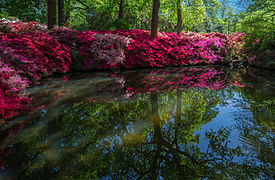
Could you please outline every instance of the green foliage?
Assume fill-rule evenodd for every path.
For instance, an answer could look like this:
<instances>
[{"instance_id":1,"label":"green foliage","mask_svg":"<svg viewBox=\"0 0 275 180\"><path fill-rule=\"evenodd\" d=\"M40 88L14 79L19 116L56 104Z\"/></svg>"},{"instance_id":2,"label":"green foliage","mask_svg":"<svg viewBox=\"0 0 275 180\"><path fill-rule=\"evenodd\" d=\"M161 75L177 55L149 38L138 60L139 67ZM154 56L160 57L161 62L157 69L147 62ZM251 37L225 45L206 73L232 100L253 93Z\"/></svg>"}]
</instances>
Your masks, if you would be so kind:
<instances>
[{"instance_id":1,"label":"green foliage","mask_svg":"<svg viewBox=\"0 0 275 180\"><path fill-rule=\"evenodd\" d=\"M151 16L151 1L141 0L128 1L124 1L123 8L123 19L118 19L119 3L121 2L118 0L97 0L93 1L89 0L81 0L83 1L75 0L71 0L66 3L70 5L69 9L70 9L69 21L72 26L76 26L79 24L87 24L90 29L98 30L103 29L107 29L111 30L116 29L129 29L133 28L150 29L150 22L149 20Z\"/></svg>"},{"instance_id":2,"label":"green foliage","mask_svg":"<svg viewBox=\"0 0 275 180\"><path fill-rule=\"evenodd\" d=\"M193 0L189 1L185 0L181 2L182 15L183 25L183 30L188 31L189 31L197 24L203 22L203 20L206 14L205 13L206 8L203 1L201 0ZM177 5L175 0L167 0L161 2L160 13L160 24L159 26L160 30L171 32L174 32L177 25Z\"/></svg>"},{"instance_id":3,"label":"green foliage","mask_svg":"<svg viewBox=\"0 0 275 180\"><path fill-rule=\"evenodd\" d=\"M37 21L42 23L46 23L47 19L47 1L45 0L28 1L16 0L1 0L0 3L0 14L4 15L13 16L14 16L22 20L26 19L28 21Z\"/></svg>"},{"instance_id":4,"label":"green foliage","mask_svg":"<svg viewBox=\"0 0 275 180\"><path fill-rule=\"evenodd\" d=\"M250 57L252 59L250 63L264 67L271 68L275 68L275 62L274 60L275 52L274 48L275 44L275 6L273 0L257 0L252 2L247 8L247 12L244 12L244 18L238 22L238 31L242 31L247 34L246 45L245 45L247 53Z\"/></svg>"},{"instance_id":5,"label":"green foliage","mask_svg":"<svg viewBox=\"0 0 275 180\"><path fill-rule=\"evenodd\" d=\"M112 30L121 29L127 30L131 29L131 24L127 23L127 21L120 19L116 19L112 21L104 26L104 29Z\"/></svg>"},{"instance_id":6,"label":"green foliage","mask_svg":"<svg viewBox=\"0 0 275 180\"><path fill-rule=\"evenodd\" d=\"M7 12L3 11L1 12L0 10L0 19L4 18L8 20L16 20L16 18L11 16L9 16L9 14Z\"/></svg>"}]
</instances>

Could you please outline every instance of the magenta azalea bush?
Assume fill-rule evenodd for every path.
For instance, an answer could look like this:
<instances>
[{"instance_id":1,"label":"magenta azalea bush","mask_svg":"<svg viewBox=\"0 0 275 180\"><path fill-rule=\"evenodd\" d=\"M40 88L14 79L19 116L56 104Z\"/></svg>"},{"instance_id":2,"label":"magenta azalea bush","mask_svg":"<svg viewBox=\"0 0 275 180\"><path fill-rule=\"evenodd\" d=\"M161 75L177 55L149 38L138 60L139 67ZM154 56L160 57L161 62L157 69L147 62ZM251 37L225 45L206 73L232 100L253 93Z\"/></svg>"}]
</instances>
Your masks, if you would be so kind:
<instances>
[{"instance_id":1,"label":"magenta azalea bush","mask_svg":"<svg viewBox=\"0 0 275 180\"><path fill-rule=\"evenodd\" d=\"M55 71L68 72L71 61L70 55L69 53L70 49L66 46L58 42L45 33L38 33L34 34L0 34L0 61L5 64L14 69L16 73L21 74L25 77L36 79L40 79L42 75L46 74L50 74Z\"/></svg>"},{"instance_id":2,"label":"magenta azalea bush","mask_svg":"<svg viewBox=\"0 0 275 180\"><path fill-rule=\"evenodd\" d=\"M25 110L30 99L24 95L23 90L33 82L42 78L43 76L51 74L56 71L63 72L68 72L71 63L70 50L65 44L61 44L46 33L20 33L18 34L14 33L0 34L0 95L1 99L0 112L0 120L10 118Z\"/></svg>"},{"instance_id":3,"label":"magenta azalea bush","mask_svg":"<svg viewBox=\"0 0 275 180\"><path fill-rule=\"evenodd\" d=\"M154 67L175 66L186 65L203 64L214 63L218 61L222 61L223 57L218 55L215 51L211 49L210 45L208 43L207 38L200 39L187 36L179 37L174 33L167 33L163 36L159 36L155 38L150 37L146 32L134 32L132 33L138 33L141 37L136 38L134 42L129 45L127 49L128 59L125 63L124 67Z\"/></svg>"}]
</instances>

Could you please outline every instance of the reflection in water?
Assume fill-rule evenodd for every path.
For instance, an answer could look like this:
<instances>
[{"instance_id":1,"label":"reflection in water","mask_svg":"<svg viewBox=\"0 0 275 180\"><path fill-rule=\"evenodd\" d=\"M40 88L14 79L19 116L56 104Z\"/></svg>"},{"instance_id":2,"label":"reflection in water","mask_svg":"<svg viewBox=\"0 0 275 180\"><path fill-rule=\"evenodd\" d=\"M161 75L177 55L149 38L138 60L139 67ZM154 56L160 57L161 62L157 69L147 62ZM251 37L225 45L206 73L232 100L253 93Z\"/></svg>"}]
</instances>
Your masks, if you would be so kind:
<instances>
[{"instance_id":1,"label":"reflection in water","mask_svg":"<svg viewBox=\"0 0 275 180\"><path fill-rule=\"evenodd\" d=\"M1 140L0 159L1 167L0 178L20 177L20 179L91 179L95 178L112 179L193 179L205 178L210 179L257 179L274 177L272 166L274 162L274 112L274 79L257 79L263 84L257 87L252 80L241 81L241 72L228 73L212 68L174 68L172 69L130 71L118 73L95 73L88 75L76 75L72 78L58 79L47 82L42 85L28 90L29 94L33 97L34 107L32 112L15 119L1 129ZM219 119L220 107L228 107L228 101L234 104L235 110L229 109L232 119ZM217 120L224 121L224 127L212 128L202 131L202 127L209 123ZM237 131L238 139L237 143L230 142L232 131ZM226 127L228 122L234 119L234 126ZM200 149L201 142L206 146L205 150ZM243 79L252 79L247 74ZM201 141L200 136L206 137L205 141Z\"/></svg>"}]
</instances>

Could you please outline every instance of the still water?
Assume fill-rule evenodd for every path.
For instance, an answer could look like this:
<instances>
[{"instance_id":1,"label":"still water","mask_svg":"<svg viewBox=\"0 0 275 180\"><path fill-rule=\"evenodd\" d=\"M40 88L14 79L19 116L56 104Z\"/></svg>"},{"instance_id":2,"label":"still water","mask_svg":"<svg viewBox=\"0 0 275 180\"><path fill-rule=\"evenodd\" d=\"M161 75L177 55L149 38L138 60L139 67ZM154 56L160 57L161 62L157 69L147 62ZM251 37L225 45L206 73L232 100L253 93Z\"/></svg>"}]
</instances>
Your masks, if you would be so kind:
<instances>
[{"instance_id":1,"label":"still water","mask_svg":"<svg viewBox=\"0 0 275 180\"><path fill-rule=\"evenodd\" d=\"M44 80L37 86L27 89L27 93L32 97L32 110L10 121L6 125L2 125L0 132L0 179L174 179L274 179L275 152L274 147L275 113L275 74L271 71L252 69L237 69L231 70L219 67L195 67L189 68L148 69L117 72L96 72L84 74L70 74L63 77L56 77Z\"/></svg>"}]
</instances>

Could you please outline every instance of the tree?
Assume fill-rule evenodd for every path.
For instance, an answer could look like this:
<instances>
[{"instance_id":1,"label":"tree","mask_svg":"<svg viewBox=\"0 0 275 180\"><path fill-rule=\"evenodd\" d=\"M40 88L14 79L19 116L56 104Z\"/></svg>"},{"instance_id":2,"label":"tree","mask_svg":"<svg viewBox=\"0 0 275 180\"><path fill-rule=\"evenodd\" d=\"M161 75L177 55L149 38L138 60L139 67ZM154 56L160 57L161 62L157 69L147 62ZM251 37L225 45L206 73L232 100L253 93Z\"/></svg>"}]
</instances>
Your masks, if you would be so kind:
<instances>
[{"instance_id":1,"label":"tree","mask_svg":"<svg viewBox=\"0 0 275 180\"><path fill-rule=\"evenodd\" d=\"M56 24L56 0L48 0L48 29L52 29Z\"/></svg>"},{"instance_id":2,"label":"tree","mask_svg":"<svg viewBox=\"0 0 275 180\"><path fill-rule=\"evenodd\" d=\"M254 65L267 68L274 69L275 67L275 59L274 61L275 52L274 48L275 44L275 8L274 1L270 0L249 0L245 1L241 0L246 6L246 10L240 13L243 17L238 23L237 27L237 31L246 33L246 42L244 46L245 51L250 57L248 62Z\"/></svg>"},{"instance_id":3,"label":"tree","mask_svg":"<svg viewBox=\"0 0 275 180\"><path fill-rule=\"evenodd\" d=\"M217 0L203 0L203 1L205 8L206 15L203 20L203 22L196 25L193 29L194 31L199 32L208 32L206 33L213 32L220 32L221 21L219 13L221 6L220 2ZM222 30L224 29L223 27Z\"/></svg>"},{"instance_id":4,"label":"tree","mask_svg":"<svg viewBox=\"0 0 275 180\"><path fill-rule=\"evenodd\" d=\"M228 3L229 5L229 0L221 0L221 6L222 4L221 9L221 18L224 19L225 18L227 13L227 10L229 7Z\"/></svg>"},{"instance_id":5,"label":"tree","mask_svg":"<svg viewBox=\"0 0 275 180\"><path fill-rule=\"evenodd\" d=\"M160 25L160 29L165 31L172 32L178 32L178 31L183 29L186 31L192 30L193 27L198 24L202 22L205 16L205 8L204 4L202 0L168 0L163 2L160 11L161 16L160 19L161 24ZM171 26L168 30L167 26Z\"/></svg>"},{"instance_id":6,"label":"tree","mask_svg":"<svg viewBox=\"0 0 275 180\"><path fill-rule=\"evenodd\" d=\"M182 29L182 13L181 4L181 0L177 0L177 17L178 21L177 26L177 33L179 36Z\"/></svg>"},{"instance_id":7,"label":"tree","mask_svg":"<svg viewBox=\"0 0 275 180\"><path fill-rule=\"evenodd\" d=\"M118 19L123 19L123 11L124 5L123 7L124 1L125 0L120 0L119 8Z\"/></svg>"},{"instance_id":8,"label":"tree","mask_svg":"<svg viewBox=\"0 0 275 180\"><path fill-rule=\"evenodd\" d=\"M65 19L64 12L64 0L58 0L58 22L59 26L63 26L65 22L65 20L64 17Z\"/></svg>"},{"instance_id":9,"label":"tree","mask_svg":"<svg viewBox=\"0 0 275 180\"><path fill-rule=\"evenodd\" d=\"M152 37L156 37L158 32L158 28L159 12L160 4L160 0L154 0L153 3L152 19L151 22L151 35Z\"/></svg>"}]
</instances>

